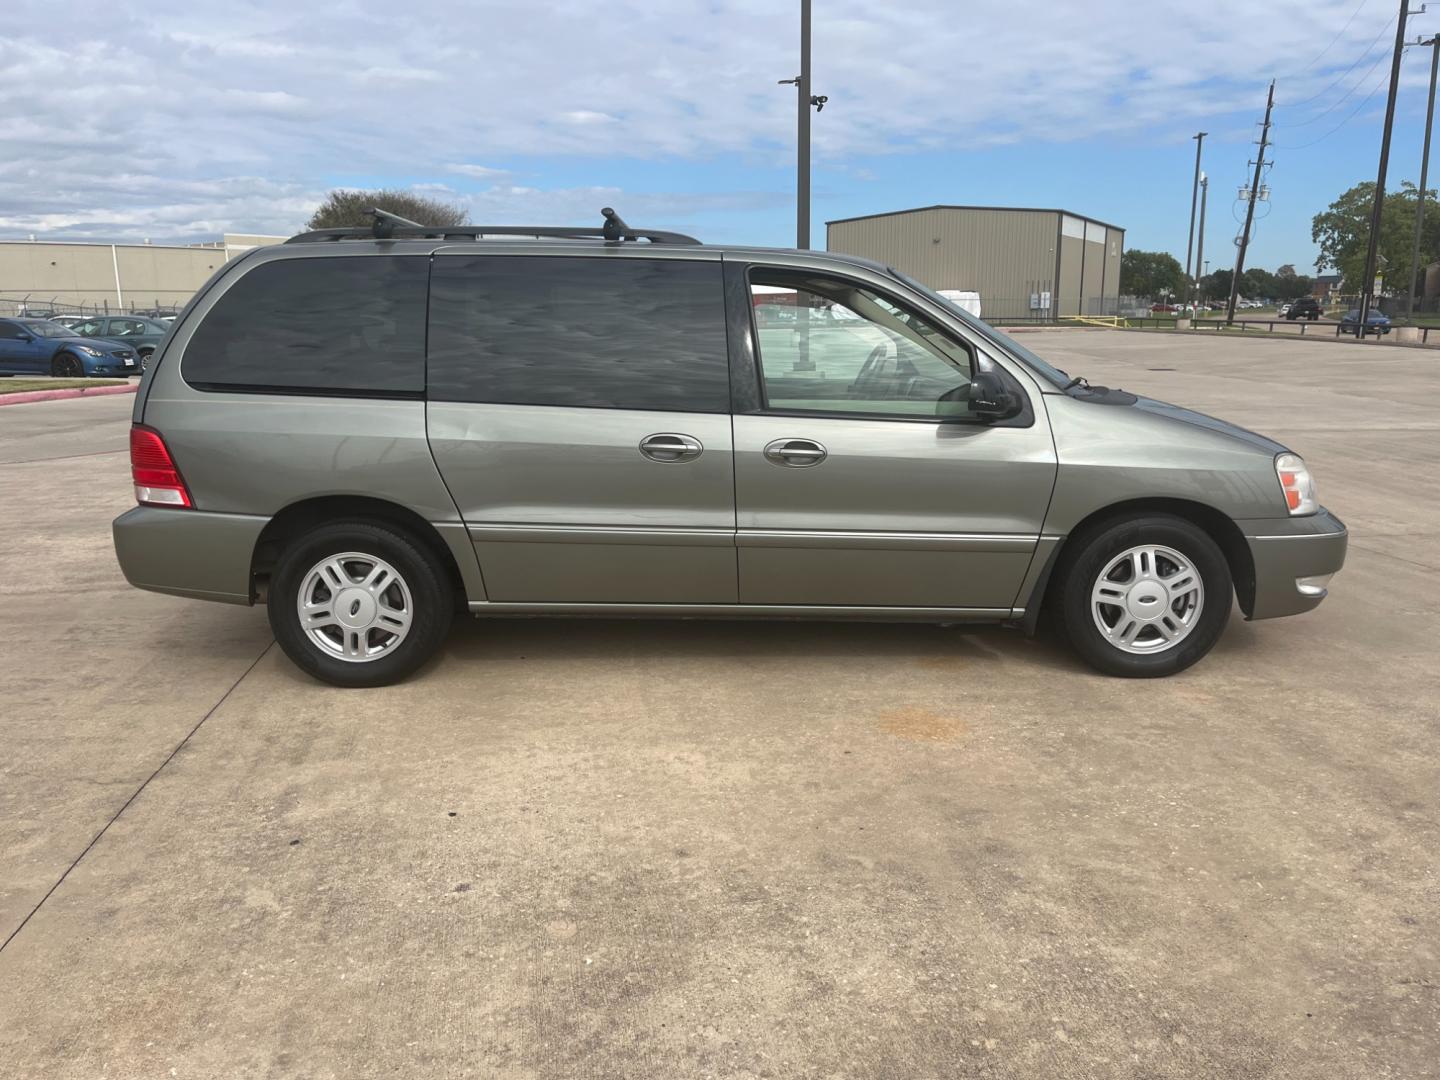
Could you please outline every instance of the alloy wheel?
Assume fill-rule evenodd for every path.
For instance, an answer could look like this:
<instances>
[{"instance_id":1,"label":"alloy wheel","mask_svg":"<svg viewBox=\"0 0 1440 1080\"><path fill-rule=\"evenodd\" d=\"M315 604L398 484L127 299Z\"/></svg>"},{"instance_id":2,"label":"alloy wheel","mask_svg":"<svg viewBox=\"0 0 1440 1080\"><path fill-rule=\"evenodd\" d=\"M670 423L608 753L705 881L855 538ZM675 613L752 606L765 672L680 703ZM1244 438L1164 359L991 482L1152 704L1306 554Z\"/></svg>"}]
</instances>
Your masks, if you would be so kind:
<instances>
[{"instance_id":1,"label":"alloy wheel","mask_svg":"<svg viewBox=\"0 0 1440 1080\"><path fill-rule=\"evenodd\" d=\"M1099 574L1091 590L1091 615L1098 630L1112 646L1129 653L1145 655L1167 651L1184 641L1196 627L1204 607L1204 590L1199 572L1188 557L1172 548L1154 545L1131 547L1112 558Z\"/></svg>"},{"instance_id":2,"label":"alloy wheel","mask_svg":"<svg viewBox=\"0 0 1440 1080\"><path fill-rule=\"evenodd\" d=\"M327 655L343 661L361 663L392 654L408 636L414 616L414 605L409 586L392 565L376 556L358 552L346 552L325 557L304 575L296 601L297 614L306 636Z\"/></svg>"}]
</instances>

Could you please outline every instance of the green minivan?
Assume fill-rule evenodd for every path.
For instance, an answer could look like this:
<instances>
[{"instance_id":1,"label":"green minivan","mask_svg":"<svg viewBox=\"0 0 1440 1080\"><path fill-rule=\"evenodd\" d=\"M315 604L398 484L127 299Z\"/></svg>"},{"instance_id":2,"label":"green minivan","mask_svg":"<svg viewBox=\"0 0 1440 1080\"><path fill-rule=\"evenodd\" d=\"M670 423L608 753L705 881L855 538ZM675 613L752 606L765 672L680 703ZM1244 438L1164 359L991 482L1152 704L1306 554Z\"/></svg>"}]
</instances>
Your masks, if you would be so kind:
<instances>
[{"instance_id":1,"label":"green minivan","mask_svg":"<svg viewBox=\"0 0 1440 1080\"><path fill-rule=\"evenodd\" d=\"M1235 601L1249 620L1297 614L1318 606L1346 556L1346 527L1319 504L1307 465L1285 445L1210 417L1070 376L919 283L879 263L830 253L705 245L677 233L629 228L608 210L603 228L420 227L377 213L375 229L321 230L252 251L216 271L160 345L136 396L130 449L137 507L114 521L114 544L126 578L141 589L238 604L265 603L278 642L301 669L338 686L378 686L404 678L439 649L455 612L482 616L754 617L1011 623L1032 632L1043 610L1059 622L1078 654L1097 670L1119 676L1167 676L1199 661L1219 638Z\"/></svg>"}]
</instances>

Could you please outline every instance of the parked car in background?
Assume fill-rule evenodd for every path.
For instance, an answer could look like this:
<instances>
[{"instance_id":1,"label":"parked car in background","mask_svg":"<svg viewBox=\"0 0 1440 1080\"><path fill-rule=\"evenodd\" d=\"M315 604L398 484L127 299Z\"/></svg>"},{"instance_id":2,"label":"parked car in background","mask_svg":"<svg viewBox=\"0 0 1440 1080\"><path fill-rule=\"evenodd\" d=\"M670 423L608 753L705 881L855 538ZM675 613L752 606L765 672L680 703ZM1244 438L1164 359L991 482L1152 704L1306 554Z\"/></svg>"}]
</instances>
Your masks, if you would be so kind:
<instances>
[{"instance_id":1,"label":"parked car in background","mask_svg":"<svg viewBox=\"0 0 1440 1080\"><path fill-rule=\"evenodd\" d=\"M1378 336L1389 332L1392 324L1391 319L1378 309L1372 309L1367 316L1364 329L1364 335L1374 334ZM1340 321L1342 332L1350 333L1362 337L1360 325L1360 313L1358 309L1352 309L1343 315Z\"/></svg>"},{"instance_id":2,"label":"parked car in background","mask_svg":"<svg viewBox=\"0 0 1440 1080\"><path fill-rule=\"evenodd\" d=\"M1279 306L1276 313L1278 317L1284 317L1290 309L1291 305L1290 303L1284 303Z\"/></svg>"},{"instance_id":3,"label":"parked car in background","mask_svg":"<svg viewBox=\"0 0 1440 1080\"><path fill-rule=\"evenodd\" d=\"M73 332L83 337L98 338L133 348L140 359L142 368L147 367L150 358L168 330L170 325L135 316L106 316L90 318L73 326Z\"/></svg>"},{"instance_id":4,"label":"parked car in background","mask_svg":"<svg viewBox=\"0 0 1440 1080\"><path fill-rule=\"evenodd\" d=\"M68 328L72 328L78 324L87 321L92 316L82 315L62 315L51 316L49 321L55 322Z\"/></svg>"},{"instance_id":5,"label":"parked car in background","mask_svg":"<svg viewBox=\"0 0 1440 1080\"><path fill-rule=\"evenodd\" d=\"M1150 311L1157 314L1164 313L1176 313L1181 310L1177 305L1165 303L1156 303L1151 305Z\"/></svg>"},{"instance_id":6,"label":"parked car in background","mask_svg":"<svg viewBox=\"0 0 1440 1080\"><path fill-rule=\"evenodd\" d=\"M130 447L136 507L114 521L114 545L126 579L142 589L243 605L265 603L278 644L303 671L340 686L384 686L414 671L443 644L452 615L635 615L1011 622L1030 628L1048 608L1083 659L1102 672L1129 677L1168 676L1200 660L1218 640L1237 599L1247 618L1267 619L1315 609L1345 559L1346 527L1319 504L1306 463L1286 446L1223 421L1071 376L919 283L878 263L829 252L710 247L678 234L558 227L533 247L481 238L493 225L436 231L398 225L380 242L367 230L325 230L253 250L221 267L159 350L136 400ZM766 307L818 315L772 326L760 320Z\"/></svg>"},{"instance_id":7,"label":"parked car in background","mask_svg":"<svg viewBox=\"0 0 1440 1080\"><path fill-rule=\"evenodd\" d=\"M50 320L0 319L0 375L34 374L73 377L134 375L141 371L140 359L132 348L107 341L89 340L76 336L69 328Z\"/></svg>"},{"instance_id":8,"label":"parked car in background","mask_svg":"<svg viewBox=\"0 0 1440 1080\"><path fill-rule=\"evenodd\" d=\"M982 318L982 309L980 293L972 290L942 289L937 293L977 319Z\"/></svg>"},{"instance_id":9,"label":"parked car in background","mask_svg":"<svg viewBox=\"0 0 1440 1080\"><path fill-rule=\"evenodd\" d=\"M1320 319L1322 311L1318 301L1312 296L1303 296L1292 302L1282 314L1287 320L1293 321L1303 318L1313 321Z\"/></svg>"}]
</instances>

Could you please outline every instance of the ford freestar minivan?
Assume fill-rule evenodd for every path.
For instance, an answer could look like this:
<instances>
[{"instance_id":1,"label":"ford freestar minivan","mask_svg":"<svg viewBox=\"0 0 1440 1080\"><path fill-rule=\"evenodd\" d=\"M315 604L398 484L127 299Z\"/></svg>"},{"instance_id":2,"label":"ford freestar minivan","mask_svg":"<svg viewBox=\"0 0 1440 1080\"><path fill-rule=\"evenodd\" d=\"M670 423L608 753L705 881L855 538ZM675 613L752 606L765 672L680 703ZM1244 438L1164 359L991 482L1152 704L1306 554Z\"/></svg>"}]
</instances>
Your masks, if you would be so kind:
<instances>
[{"instance_id":1,"label":"ford freestar minivan","mask_svg":"<svg viewBox=\"0 0 1440 1080\"><path fill-rule=\"evenodd\" d=\"M421 228L377 212L375 228L311 232L231 261L197 294L155 356L136 398L130 450L137 506L114 522L115 547L126 578L141 589L239 604L265 603L278 642L299 667L337 686L380 686L408 675L441 645L453 614L807 618L1015 623L1032 630L1042 607L1054 613L1079 655L1100 671L1123 676L1165 676L1198 662L1220 637L1235 597L1250 620L1295 614L1318 606L1346 555L1346 528L1319 504L1305 463L1285 446L1207 416L1069 376L902 273L870 261L828 253L707 246L675 233L631 229L607 210L604 228Z\"/></svg>"}]
</instances>

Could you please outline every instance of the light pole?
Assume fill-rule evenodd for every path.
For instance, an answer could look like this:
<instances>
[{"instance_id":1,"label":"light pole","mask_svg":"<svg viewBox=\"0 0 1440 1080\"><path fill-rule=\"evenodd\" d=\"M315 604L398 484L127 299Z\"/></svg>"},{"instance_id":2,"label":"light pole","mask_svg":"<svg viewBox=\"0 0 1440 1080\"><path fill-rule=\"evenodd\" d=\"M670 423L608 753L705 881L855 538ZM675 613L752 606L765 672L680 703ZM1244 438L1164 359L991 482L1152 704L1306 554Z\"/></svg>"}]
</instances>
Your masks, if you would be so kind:
<instances>
[{"instance_id":1,"label":"light pole","mask_svg":"<svg viewBox=\"0 0 1440 1080\"><path fill-rule=\"evenodd\" d=\"M1195 241L1196 212L1197 200L1201 178L1201 152L1204 139L1208 133L1202 131L1192 137L1197 142L1194 175L1192 182L1192 193L1185 273L1187 281L1187 293L1194 294L1191 258Z\"/></svg>"},{"instance_id":2,"label":"light pole","mask_svg":"<svg viewBox=\"0 0 1440 1080\"><path fill-rule=\"evenodd\" d=\"M797 239L796 248L803 250L810 248L810 110L813 106L817 113L822 110L829 98L811 94L811 0L800 0L801 10L800 45L800 74L792 79L779 80L779 85L794 84L797 91ZM809 306L797 292L797 332L799 336L799 347L793 371L813 371L815 366L809 355Z\"/></svg>"},{"instance_id":3,"label":"light pole","mask_svg":"<svg viewBox=\"0 0 1440 1080\"><path fill-rule=\"evenodd\" d=\"M810 108L814 107L817 113L823 109L829 97L811 95L811 0L801 0L800 74L792 79L779 80L780 85L796 85L797 94L797 248L804 250L810 248Z\"/></svg>"},{"instance_id":4,"label":"light pole","mask_svg":"<svg viewBox=\"0 0 1440 1080\"><path fill-rule=\"evenodd\" d=\"M1204 262L1203 255L1206 207L1208 192L1208 177L1202 173L1199 180L1200 190L1200 203L1196 258L1196 266L1198 270L1202 263L1208 267L1208 263ZM1195 277L1194 296L1198 306L1198 301L1200 293L1199 284L1199 274ZM1198 317L1198 310L1193 310L1191 318Z\"/></svg>"}]
</instances>

